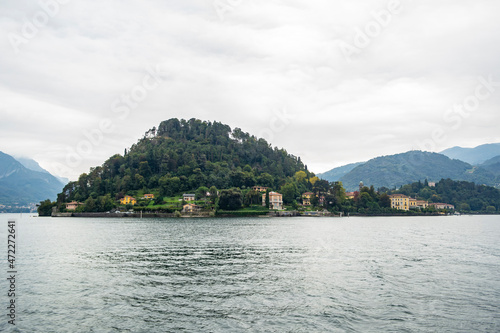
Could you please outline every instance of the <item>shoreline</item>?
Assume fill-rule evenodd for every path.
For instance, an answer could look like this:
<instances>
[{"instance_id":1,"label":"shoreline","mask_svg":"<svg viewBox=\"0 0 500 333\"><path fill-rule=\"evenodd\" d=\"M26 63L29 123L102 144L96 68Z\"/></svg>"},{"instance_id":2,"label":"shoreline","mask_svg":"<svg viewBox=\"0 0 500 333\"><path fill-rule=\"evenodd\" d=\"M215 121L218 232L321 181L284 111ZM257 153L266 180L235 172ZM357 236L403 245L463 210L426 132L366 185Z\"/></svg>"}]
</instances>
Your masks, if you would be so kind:
<instances>
[{"instance_id":1,"label":"shoreline","mask_svg":"<svg viewBox=\"0 0 500 333\"><path fill-rule=\"evenodd\" d=\"M248 217L269 218L292 217L306 217L315 218L328 217L339 218L362 217L426 217L441 216L445 217L454 216L477 216L500 215L500 214L447 214L449 215L436 213L430 214L420 214L416 215L404 214L389 214L385 213L377 214L365 214L343 215L330 213L312 214L302 214L298 212L288 212L284 215L283 212L275 212L258 215L254 214L230 214L226 213L213 215L209 214L212 212L199 212L197 213L185 213L177 216L173 213L101 213L53 213L50 217L58 218L59 217L88 218L225 218Z\"/></svg>"}]
</instances>

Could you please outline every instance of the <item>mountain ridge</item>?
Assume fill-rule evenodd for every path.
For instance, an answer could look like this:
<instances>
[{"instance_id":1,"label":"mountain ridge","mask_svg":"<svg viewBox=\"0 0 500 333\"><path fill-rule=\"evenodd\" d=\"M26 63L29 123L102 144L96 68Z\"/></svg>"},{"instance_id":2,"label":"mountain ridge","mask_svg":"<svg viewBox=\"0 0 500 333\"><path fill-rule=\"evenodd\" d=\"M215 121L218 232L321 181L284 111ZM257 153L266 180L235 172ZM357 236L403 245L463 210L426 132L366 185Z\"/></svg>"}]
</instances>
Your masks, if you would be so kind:
<instances>
[{"instance_id":1,"label":"mountain ridge","mask_svg":"<svg viewBox=\"0 0 500 333\"><path fill-rule=\"evenodd\" d=\"M413 182L422 181L426 179L430 181L437 181L449 178L455 180L461 180L474 182L479 184L496 185L496 176L484 168L479 167L475 167L463 161L456 159L452 159L442 154L418 151L409 151L409 152L392 155L382 156L372 159L365 163L356 167L340 179L346 189L351 191L357 189L360 181L369 186L393 188L402 186Z\"/></svg>"},{"instance_id":2,"label":"mountain ridge","mask_svg":"<svg viewBox=\"0 0 500 333\"><path fill-rule=\"evenodd\" d=\"M27 168L13 157L0 151L0 203L4 205L19 204L21 205L26 204L39 202L48 198L55 199L58 193L64 185L55 177L48 173L31 170Z\"/></svg>"},{"instance_id":3,"label":"mountain ridge","mask_svg":"<svg viewBox=\"0 0 500 333\"><path fill-rule=\"evenodd\" d=\"M351 171L358 166L363 164L367 162L355 162L357 163L352 163L338 167L332 169L323 173L321 173L317 174L318 177L325 180L332 182L340 180L342 177Z\"/></svg>"},{"instance_id":4,"label":"mountain ridge","mask_svg":"<svg viewBox=\"0 0 500 333\"><path fill-rule=\"evenodd\" d=\"M25 167L30 170L45 173L50 174L60 181L63 185L67 184L70 180L67 178L52 174L48 171L40 166L40 164L35 160L30 158L22 157L18 157L12 156Z\"/></svg>"},{"instance_id":5,"label":"mountain ridge","mask_svg":"<svg viewBox=\"0 0 500 333\"><path fill-rule=\"evenodd\" d=\"M500 155L500 143L490 143L481 145L471 148L467 148L456 146L442 151L439 153L445 155L451 158L458 159L468 163L475 166L479 165L492 158L496 156Z\"/></svg>"}]
</instances>

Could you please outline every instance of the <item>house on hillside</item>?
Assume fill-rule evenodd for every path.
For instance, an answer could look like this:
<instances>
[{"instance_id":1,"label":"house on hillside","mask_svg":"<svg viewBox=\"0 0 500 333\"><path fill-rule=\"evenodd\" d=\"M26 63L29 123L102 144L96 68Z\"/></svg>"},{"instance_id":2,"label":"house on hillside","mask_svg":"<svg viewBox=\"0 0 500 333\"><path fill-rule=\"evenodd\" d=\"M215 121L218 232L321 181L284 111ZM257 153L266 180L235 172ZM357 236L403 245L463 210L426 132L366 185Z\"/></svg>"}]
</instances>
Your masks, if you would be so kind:
<instances>
[{"instance_id":1,"label":"house on hillside","mask_svg":"<svg viewBox=\"0 0 500 333\"><path fill-rule=\"evenodd\" d=\"M389 196L389 197L391 201L391 208L395 209L408 211L410 206L409 203L409 197L405 195L401 194L394 194Z\"/></svg>"},{"instance_id":2,"label":"house on hillside","mask_svg":"<svg viewBox=\"0 0 500 333\"><path fill-rule=\"evenodd\" d=\"M272 209L277 210L281 210L283 209L283 205L282 194L275 192L269 192L269 208ZM266 196L265 192L262 196L262 205L265 206L266 204Z\"/></svg>"},{"instance_id":3,"label":"house on hillside","mask_svg":"<svg viewBox=\"0 0 500 333\"><path fill-rule=\"evenodd\" d=\"M121 200L120 198L120 203L123 205L132 204L130 205L135 205L137 202L137 200L131 196L125 195Z\"/></svg>"},{"instance_id":4,"label":"house on hillside","mask_svg":"<svg viewBox=\"0 0 500 333\"><path fill-rule=\"evenodd\" d=\"M355 198L355 193L357 192L346 192L346 198L351 199L351 200Z\"/></svg>"},{"instance_id":5,"label":"house on hillside","mask_svg":"<svg viewBox=\"0 0 500 333\"><path fill-rule=\"evenodd\" d=\"M310 206L311 204L311 199L314 195L314 193L310 192L307 192L303 193L301 197L302 197L302 204L305 206Z\"/></svg>"},{"instance_id":6,"label":"house on hillside","mask_svg":"<svg viewBox=\"0 0 500 333\"><path fill-rule=\"evenodd\" d=\"M443 209L454 210L455 208L455 206L450 204L442 203L430 203L429 206L434 207L437 209Z\"/></svg>"},{"instance_id":7,"label":"house on hillside","mask_svg":"<svg viewBox=\"0 0 500 333\"><path fill-rule=\"evenodd\" d=\"M72 211L76 210L79 206L84 205L84 203L73 201L65 204L66 208L67 211L72 210Z\"/></svg>"},{"instance_id":8,"label":"house on hillside","mask_svg":"<svg viewBox=\"0 0 500 333\"><path fill-rule=\"evenodd\" d=\"M194 195L196 194L183 194L183 200L187 202L191 201L195 201L196 196Z\"/></svg>"},{"instance_id":9,"label":"house on hillside","mask_svg":"<svg viewBox=\"0 0 500 333\"><path fill-rule=\"evenodd\" d=\"M143 199L154 199L154 194L144 194Z\"/></svg>"},{"instance_id":10,"label":"house on hillside","mask_svg":"<svg viewBox=\"0 0 500 333\"><path fill-rule=\"evenodd\" d=\"M185 213L192 213L196 212L200 210L200 207L194 204L187 204L183 206L182 212Z\"/></svg>"},{"instance_id":11,"label":"house on hillside","mask_svg":"<svg viewBox=\"0 0 500 333\"><path fill-rule=\"evenodd\" d=\"M258 186L254 186L251 188L255 191L260 192L266 192L268 188L269 187Z\"/></svg>"}]
</instances>

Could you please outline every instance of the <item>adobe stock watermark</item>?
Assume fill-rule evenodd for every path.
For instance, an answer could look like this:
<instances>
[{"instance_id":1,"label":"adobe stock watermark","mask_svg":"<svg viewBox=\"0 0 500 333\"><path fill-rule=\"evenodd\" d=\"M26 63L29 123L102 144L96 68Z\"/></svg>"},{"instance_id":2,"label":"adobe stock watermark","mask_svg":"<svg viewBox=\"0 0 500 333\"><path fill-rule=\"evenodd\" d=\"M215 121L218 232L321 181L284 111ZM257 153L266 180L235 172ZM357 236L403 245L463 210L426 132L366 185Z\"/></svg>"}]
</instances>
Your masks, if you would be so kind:
<instances>
[{"instance_id":1,"label":"adobe stock watermark","mask_svg":"<svg viewBox=\"0 0 500 333\"><path fill-rule=\"evenodd\" d=\"M31 20L26 19L23 23L19 32L20 33L9 33L7 37L16 55L20 52L20 46L28 43L39 34L39 32L49 24L50 20L59 14L61 9L61 5L69 4L70 0L40 0L38 3L41 9L35 13L31 18Z\"/></svg>"},{"instance_id":2,"label":"adobe stock watermark","mask_svg":"<svg viewBox=\"0 0 500 333\"><path fill-rule=\"evenodd\" d=\"M214 8L218 16L221 21L224 21L225 17L227 13L231 13L233 12L242 4L243 0L214 0L213 5Z\"/></svg>"},{"instance_id":3,"label":"adobe stock watermark","mask_svg":"<svg viewBox=\"0 0 500 333\"><path fill-rule=\"evenodd\" d=\"M259 133L259 137L266 139L266 141L271 142L275 139L275 134L283 132L290 124L293 119L297 118L295 114L288 113L286 107L284 107L280 110L276 110L273 112L274 114L269 121L268 127L261 129Z\"/></svg>"},{"instance_id":4,"label":"adobe stock watermark","mask_svg":"<svg viewBox=\"0 0 500 333\"><path fill-rule=\"evenodd\" d=\"M355 29L355 33L350 43L343 40L340 41L339 46L340 50L348 62L352 62L354 57L360 55L364 49L371 45L374 40L379 37L384 30L392 23L394 16L400 14L402 10L402 0L390 0L387 4L386 8L378 11L372 11L370 16L374 19L366 23L363 28L357 27Z\"/></svg>"},{"instance_id":5,"label":"adobe stock watermark","mask_svg":"<svg viewBox=\"0 0 500 333\"><path fill-rule=\"evenodd\" d=\"M480 108L481 102L483 102L490 98L500 87L500 81L495 81L492 74L488 78L478 77L478 83L473 93L464 98L460 103L455 104L443 113L442 118L445 125L437 126L432 130L430 138L421 141L417 141L416 146L423 151L435 151L438 147L446 141L450 132L459 130L464 122L465 119L467 119Z\"/></svg>"},{"instance_id":6,"label":"adobe stock watermark","mask_svg":"<svg viewBox=\"0 0 500 333\"><path fill-rule=\"evenodd\" d=\"M75 168L79 167L84 160L92 155L95 148L101 145L105 140L107 135L111 134L116 130L117 124L117 120L124 121L129 117L131 111L137 109L153 90L159 87L164 80L159 64L154 67L149 66L146 70L147 74L145 74L140 84L133 86L129 91L118 96L110 105L110 110L116 116L113 118L102 118L99 122L92 130L84 129L82 132L84 139L80 140L75 147L65 146L66 153L65 164L54 162L52 168L61 174L66 174L70 172Z\"/></svg>"}]
</instances>

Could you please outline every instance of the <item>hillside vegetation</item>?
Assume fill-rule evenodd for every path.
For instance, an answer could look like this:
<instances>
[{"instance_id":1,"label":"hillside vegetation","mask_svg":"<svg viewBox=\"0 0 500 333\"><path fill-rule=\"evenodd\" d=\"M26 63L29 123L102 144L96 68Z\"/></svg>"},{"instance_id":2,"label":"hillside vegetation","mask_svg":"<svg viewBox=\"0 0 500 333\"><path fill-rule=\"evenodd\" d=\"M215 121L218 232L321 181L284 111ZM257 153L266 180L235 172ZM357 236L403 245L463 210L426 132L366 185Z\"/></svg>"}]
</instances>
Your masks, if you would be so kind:
<instances>
[{"instance_id":1,"label":"hillside vegetation","mask_svg":"<svg viewBox=\"0 0 500 333\"><path fill-rule=\"evenodd\" d=\"M163 122L156 128L151 129L123 155L113 155L103 165L91 169L89 173L82 174L77 181L68 183L59 195L58 202L96 200L103 205L126 194L143 193L155 193L161 196L171 196L185 192L192 192L201 187L222 189L233 188L246 188L258 185L278 189L286 183L286 179L295 175L299 170L309 175L307 168L299 158L289 154L283 149L274 148L267 142L242 131L238 128L232 129L227 125L217 122L208 122L195 119L179 120L174 118Z\"/></svg>"}]
</instances>

